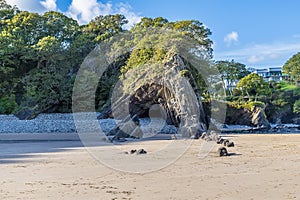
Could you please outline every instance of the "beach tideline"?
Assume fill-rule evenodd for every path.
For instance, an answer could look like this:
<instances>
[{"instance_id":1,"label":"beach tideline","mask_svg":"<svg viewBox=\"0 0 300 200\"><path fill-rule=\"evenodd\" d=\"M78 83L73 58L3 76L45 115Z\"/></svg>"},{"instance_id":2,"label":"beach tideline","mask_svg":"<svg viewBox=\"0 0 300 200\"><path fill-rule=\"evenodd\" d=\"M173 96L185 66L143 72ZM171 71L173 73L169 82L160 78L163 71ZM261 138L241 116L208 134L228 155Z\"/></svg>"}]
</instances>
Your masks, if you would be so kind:
<instances>
[{"instance_id":1,"label":"beach tideline","mask_svg":"<svg viewBox=\"0 0 300 200\"><path fill-rule=\"evenodd\" d=\"M89 199L300 199L300 135L295 134L275 135L268 134L250 135L233 135L227 136L235 143L235 147L227 149L233 155L226 157L216 157L217 146L203 159L199 159L199 151L204 140L195 140L185 154L180 157L177 161L162 169L154 172L143 174L135 174L117 171L102 165L99 161L92 157L77 139L67 138L61 141L42 138L38 140L0 140L0 199L70 199L74 200ZM137 143L132 142L122 145L122 149L127 150L142 146L147 150L149 154L157 148L172 142L172 140L149 140Z\"/></svg>"}]
</instances>

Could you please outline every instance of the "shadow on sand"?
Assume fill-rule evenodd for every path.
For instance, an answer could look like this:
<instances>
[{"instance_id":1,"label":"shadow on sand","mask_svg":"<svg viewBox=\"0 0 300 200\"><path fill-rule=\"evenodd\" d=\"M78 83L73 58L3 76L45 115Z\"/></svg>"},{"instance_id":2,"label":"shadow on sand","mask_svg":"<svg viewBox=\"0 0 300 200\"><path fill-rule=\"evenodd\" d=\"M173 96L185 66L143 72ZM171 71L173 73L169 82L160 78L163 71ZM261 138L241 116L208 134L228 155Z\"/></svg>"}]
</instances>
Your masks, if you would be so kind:
<instances>
[{"instance_id":1,"label":"shadow on sand","mask_svg":"<svg viewBox=\"0 0 300 200\"><path fill-rule=\"evenodd\" d=\"M38 154L67 151L71 149L82 148L84 147L77 133L59 134L52 134L47 133L43 134L0 134L0 164L14 164L28 162L31 160L28 158L38 157ZM129 139L124 143L144 142L151 140L170 140L171 136L168 134L159 134L152 137L137 140L135 139L131 140ZM120 142L116 141L113 145L121 145L125 142Z\"/></svg>"},{"instance_id":2,"label":"shadow on sand","mask_svg":"<svg viewBox=\"0 0 300 200\"><path fill-rule=\"evenodd\" d=\"M71 149L83 147L81 142L76 134L60 136L58 134L48 135L44 134L40 135L26 134L0 134L0 164L15 164L19 163L28 162L28 158L38 157L37 153L38 154L53 152L60 152L65 151Z\"/></svg>"}]
</instances>

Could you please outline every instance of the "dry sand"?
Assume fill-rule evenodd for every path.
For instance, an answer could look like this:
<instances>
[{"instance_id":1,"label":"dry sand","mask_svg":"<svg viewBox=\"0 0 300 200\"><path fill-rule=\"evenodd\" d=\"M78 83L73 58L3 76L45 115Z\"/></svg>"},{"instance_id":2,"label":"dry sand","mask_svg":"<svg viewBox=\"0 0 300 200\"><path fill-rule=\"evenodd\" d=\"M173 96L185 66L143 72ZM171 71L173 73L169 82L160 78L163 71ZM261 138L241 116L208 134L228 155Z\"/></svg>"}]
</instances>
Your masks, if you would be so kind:
<instances>
[{"instance_id":1,"label":"dry sand","mask_svg":"<svg viewBox=\"0 0 300 200\"><path fill-rule=\"evenodd\" d=\"M195 140L187 152L176 161L167 167L154 172L143 174L134 174L113 170L101 164L89 154L79 141L50 141L46 142L42 140L33 142L27 141L14 142L0 141L0 199L70 199L75 200L90 199L172 199L300 199L300 135L234 135L228 138L235 142L236 146L228 150L235 155L227 157L216 157L217 146L203 159L199 159L199 150L203 141ZM149 153L159 147L169 144L172 140L163 140L159 141L146 141L139 143L122 144L122 149L129 149L143 146Z\"/></svg>"}]
</instances>

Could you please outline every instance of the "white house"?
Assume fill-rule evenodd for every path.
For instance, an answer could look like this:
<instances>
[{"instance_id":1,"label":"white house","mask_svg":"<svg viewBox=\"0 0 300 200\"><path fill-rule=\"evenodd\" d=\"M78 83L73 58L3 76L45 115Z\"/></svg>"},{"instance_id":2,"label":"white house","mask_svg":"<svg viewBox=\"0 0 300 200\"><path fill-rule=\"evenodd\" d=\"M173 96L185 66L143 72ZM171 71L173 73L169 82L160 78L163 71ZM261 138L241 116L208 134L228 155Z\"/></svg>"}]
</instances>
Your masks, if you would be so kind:
<instances>
[{"instance_id":1,"label":"white house","mask_svg":"<svg viewBox=\"0 0 300 200\"><path fill-rule=\"evenodd\" d=\"M271 67L273 68L256 69L252 72L255 73L262 77L265 81L269 82L270 81L276 81L274 82L282 81L284 79L284 75L282 73L282 68L280 67Z\"/></svg>"},{"instance_id":2,"label":"white house","mask_svg":"<svg viewBox=\"0 0 300 200\"><path fill-rule=\"evenodd\" d=\"M263 69L248 68L248 69L251 73L255 73L262 77L266 82L274 81L277 82L281 81L287 78L288 76L283 74L282 72L282 68L280 67L273 67L269 68L261 68ZM235 80L231 82L231 85L229 85L228 80L224 80L224 82L225 88L229 89L231 92L235 88L237 84L240 80Z\"/></svg>"}]
</instances>

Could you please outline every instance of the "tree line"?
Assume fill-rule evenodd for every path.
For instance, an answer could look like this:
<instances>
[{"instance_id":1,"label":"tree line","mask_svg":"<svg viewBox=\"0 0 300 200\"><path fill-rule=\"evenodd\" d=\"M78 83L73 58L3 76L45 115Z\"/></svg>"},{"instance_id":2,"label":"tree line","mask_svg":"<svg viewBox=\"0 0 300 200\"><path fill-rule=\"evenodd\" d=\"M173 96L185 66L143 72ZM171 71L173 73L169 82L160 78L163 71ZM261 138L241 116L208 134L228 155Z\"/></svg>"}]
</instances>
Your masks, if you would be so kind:
<instances>
[{"instance_id":1,"label":"tree line","mask_svg":"<svg viewBox=\"0 0 300 200\"><path fill-rule=\"evenodd\" d=\"M129 32L134 36L132 43L138 44L145 43L154 38L148 38L141 40L140 36L149 28L161 28L178 31L191 38L197 43L197 48L201 50L211 65L216 66L224 82L216 83L215 87L222 88L224 83L228 86L227 93L227 101L243 104L250 102L255 102L262 107L271 105L272 109L279 110L289 106L295 113L299 113L300 107L298 84L300 80L300 52L287 61L283 68L283 72L289 75L290 79L283 82L266 82L256 74L251 74L246 65L233 61L213 61L212 41L210 39L211 31L198 20L187 20L171 22L164 18L158 17L153 19L145 17L128 31L123 28L128 21L124 16L119 14L113 15L99 16L93 19L87 24L79 25L77 21L59 12L51 11L41 14L33 13L19 10L17 7L8 5L5 0L0 0L0 113L10 114L25 110L55 112L71 112L72 104L72 90L77 71L86 56L100 43L120 33ZM156 48L135 48L119 59L115 67L108 70L99 82L96 97L96 110L101 110L106 104L113 86L120 76L130 69L153 60L158 61L164 59L166 53L157 43ZM209 101L211 97L199 73L195 71L187 72L183 71L183 76L191 72L196 79L203 99ZM163 38L155 35L157 41L169 38ZM236 87L231 87L239 81Z\"/></svg>"},{"instance_id":2,"label":"tree line","mask_svg":"<svg viewBox=\"0 0 300 200\"><path fill-rule=\"evenodd\" d=\"M77 21L59 12L51 11L41 14L33 13L26 11L22 11L15 7L8 5L5 0L0 0L0 42L1 46L0 53L0 113L14 113L29 109L35 111L71 112L72 104L72 90L77 71L84 59L99 43L108 39L115 35L125 32L130 32L137 38L131 42L138 42L139 36L144 33L147 28L162 28L178 31L194 39L199 47L207 58L212 58L212 42L209 38L210 30L197 20L188 20L171 22L164 18L158 17L153 19L145 17L128 31L123 28L128 21L124 16L119 14L113 15L99 16L93 19L87 24L79 25ZM138 65L146 62L153 58L162 59L166 52L149 48L147 49L135 49L131 51L129 55L125 55L119 60L115 69L110 69L100 81L101 87L97 88L96 101L96 109L99 110L105 105L112 87L119 75L129 69Z\"/></svg>"}]
</instances>

